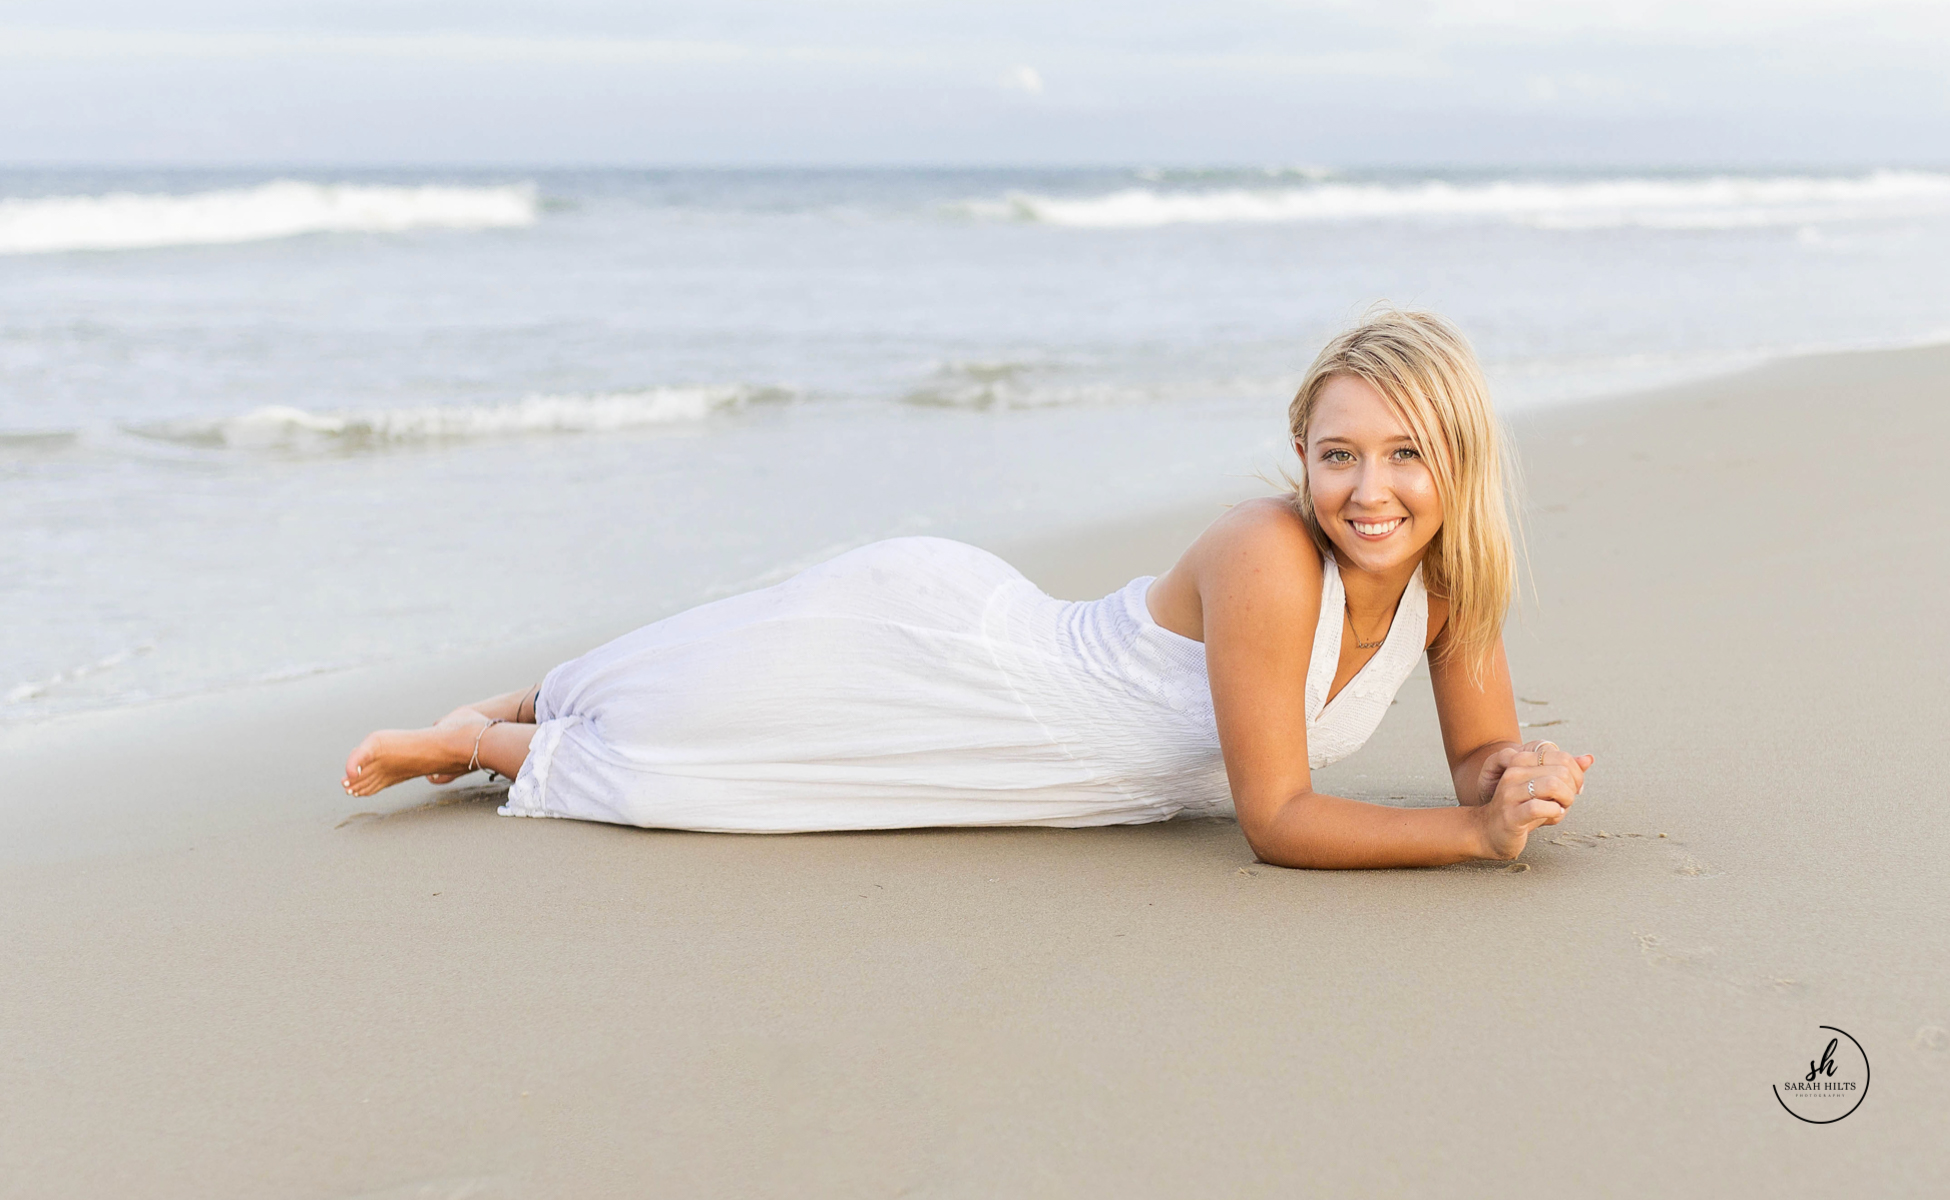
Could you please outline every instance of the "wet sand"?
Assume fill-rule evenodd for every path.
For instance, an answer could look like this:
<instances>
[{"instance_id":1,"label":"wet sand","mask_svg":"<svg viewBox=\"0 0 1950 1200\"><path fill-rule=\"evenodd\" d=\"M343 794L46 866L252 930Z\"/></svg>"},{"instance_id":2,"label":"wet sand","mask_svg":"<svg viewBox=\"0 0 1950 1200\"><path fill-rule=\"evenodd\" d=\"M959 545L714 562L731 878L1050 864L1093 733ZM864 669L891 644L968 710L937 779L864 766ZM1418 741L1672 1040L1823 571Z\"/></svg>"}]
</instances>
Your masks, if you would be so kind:
<instances>
[{"instance_id":1,"label":"wet sand","mask_svg":"<svg viewBox=\"0 0 1950 1200\"><path fill-rule=\"evenodd\" d=\"M584 642L516 647L469 662L407 665L0 732L9 783L0 804L0 1195L264 1197L1551 1195L1937 1194L1950 1169L1950 801L1940 764L1949 717L1950 347L1789 360L1722 380L1520 419L1536 595L1508 633L1524 721L1600 762L1570 819L1533 839L1522 864L1349 874L1256 865L1233 824L1209 820L1125 828L734 837L497 818L484 793L405 787L359 803L335 787L344 751L370 726L428 721L460 700L525 683ZM1095 595L1158 568L1217 511L1216 503L1040 546L1004 549L1057 594ZM1370 747L1323 775L1322 787L1385 803L1446 803L1447 785L1425 680L1417 673ZM1859 1039L1874 1070L1860 1110L1825 1128L1791 1119L1770 1087L1805 1070L1825 1023Z\"/></svg>"}]
</instances>

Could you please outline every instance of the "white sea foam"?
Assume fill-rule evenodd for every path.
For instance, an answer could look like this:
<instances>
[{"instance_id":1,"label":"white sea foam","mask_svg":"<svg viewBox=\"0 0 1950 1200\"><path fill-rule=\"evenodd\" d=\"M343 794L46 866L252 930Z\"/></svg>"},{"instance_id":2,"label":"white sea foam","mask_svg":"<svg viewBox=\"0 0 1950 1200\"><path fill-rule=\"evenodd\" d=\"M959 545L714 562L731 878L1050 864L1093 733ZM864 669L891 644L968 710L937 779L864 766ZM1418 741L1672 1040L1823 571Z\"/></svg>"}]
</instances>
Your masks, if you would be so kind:
<instances>
[{"instance_id":1,"label":"white sea foam","mask_svg":"<svg viewBox=\"0 0 1950 1200\"><path fill-rule=\"evenodd\" d=\"M1144 228L1174 224L1428 219L1499 220L1552 229L1638 227L1705 230L1807 225L1821 222L1950 212L1950 174L1910 171L1879 171L1851 177L1782 176L1768 177L1720 176L1692 179L1636 177L1570 182L1515 181L1463 184L1434 180L1405 185L1322 182L1304 187L1159 190L1135 187L1097 196L1070 198L1015 192L998 202L975 202L966 208L977 217L1086 228Z\"/></svg>"},{"instance_id":2,"label":"white sea foam","mask_svg":"<svg viewBox=\"0 0 1950 1200\"><path fill-rule=\"evenodd\" d=\"M1031 409L1083 404L1108 404L1146 398L1147 392L1102 381L1067 382L1045 378L1051 369L1033 364L1010 362L955 362L941 363L930 382L903 395L903 402L920 406L977 409Z\"/></svg>"},{"instance_id":3,"label":"white sea foam","mask_svg":"<svg viewBox=\"0 0 1950 1200\"><path fill-rule=\"evenodd\" d=\"M246 448L354 447L365 445L549 434L606 432L699 421L717 411L735 408L755 400L783 398L782 391L737 386L655 387L638 391L585 394L534 395L503 405L427 407L361 412L320 413L289 406L265 406L241 416L212 422L181 423L142 431L168 440Z\"/></svg>"},{"instance_id":4,"label":"white sea foam","mask_svg":"<svg viewBox=\"0 0 1950 1200\"><path fill-rule=\"evenodd\" d=\"M144 643L42 679L18 684L0 696L0 705L18 705L37 698L65 684L110 670L134 658L150 653L154 648L153 643Z\"/></svg>"},{"instance_id":5,"label":"white sea foam","mask_svg":"<svg viewBox=\"0 0 1950 1200\"><path fill-rule=\"evenodd\" d=\"M254 187L176 195L123 193L0 200L0 254L25 254L80 250L105 250L248 242L323 232L396 232L419 228L485 229L529 226L538 219L539 203L532 184L469 187L338 184L280 180Z\"/></svg>"}]
</instances>

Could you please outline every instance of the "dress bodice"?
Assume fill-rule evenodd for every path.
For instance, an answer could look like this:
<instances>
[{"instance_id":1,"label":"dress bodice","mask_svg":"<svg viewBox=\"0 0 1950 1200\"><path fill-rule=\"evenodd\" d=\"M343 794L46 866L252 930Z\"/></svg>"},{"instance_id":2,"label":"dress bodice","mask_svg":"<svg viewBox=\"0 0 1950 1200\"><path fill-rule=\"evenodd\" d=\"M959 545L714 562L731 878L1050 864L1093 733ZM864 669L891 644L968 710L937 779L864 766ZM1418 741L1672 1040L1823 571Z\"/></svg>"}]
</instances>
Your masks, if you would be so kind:
<instances>
[{"instance_id":1,"label":"dress bodice","mask_svg":"<svg viewBox=\"0 0 1950 1200\"><path fill-rule=\"evenodd\" d=\"M1382 646L1331 701L1328 694L1338 669L1346 595L1335 559L1323 558L1322 597L1306 684L1306 716L1310 767L1318 769L1351 755L1373 734L1401 686L1422 656L1427 629L1428 599L1419 565L1408 583ZM1217 734L1203 644L1163 628L1151 617L1144 599L1154 577L1136 579L1111 599L1130 614L1132 631L1139 643L1156 647L1138 660L1179 677L1159 680L1160 689L1189 706L1210 734L1212 748L1217 749Z\"/></svg>"},{"instance_id":2,"label":"dress bodice","mask_svg":"<svg viewBox=\"0 0 1950 1200\"><path fill-rule=\"evenodd\" d=\"M1428 600L1419 563L1400 599L1383 645L1331 701L1327 696L1337 671L1342 642L1345 594L1337 563L1330 555L1323 560L1323 595L1307 682L1308 741L1310 765L1316 769L1351 755L1374 733L1401 686L1423 656L1427 634Z\"/></svg>"}]
</instances>

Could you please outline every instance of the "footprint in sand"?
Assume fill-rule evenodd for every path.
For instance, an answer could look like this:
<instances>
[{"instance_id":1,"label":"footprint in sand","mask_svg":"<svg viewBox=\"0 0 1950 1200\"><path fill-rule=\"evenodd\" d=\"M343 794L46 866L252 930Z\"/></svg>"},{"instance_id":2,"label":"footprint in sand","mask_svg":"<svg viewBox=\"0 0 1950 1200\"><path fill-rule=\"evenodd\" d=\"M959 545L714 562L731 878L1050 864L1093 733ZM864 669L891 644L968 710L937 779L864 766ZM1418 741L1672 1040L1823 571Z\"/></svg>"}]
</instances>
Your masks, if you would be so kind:
<instances>
[{"instance_id":1,"label":"footprint in sand","mask_svg":"<svg viewBox=\"0 0 1950 1200\"><path fill-rule=\"evenodd\" d=\"M1786 998L1802 995L1807 987L1803 982L1793 978L1774 976L1754 978L1723 973L1712 968L1717 952L1712 946L1681 947L1671 943L1660 934L1634 932L1642 958L1651 967L1683 970L1692 976L1743 993L1762 993Z\"/></svg>"},{"instance_id":2,"label":"footprint in sand","mask_svg":"<svg viewBox=\"0 0 1950 1200\"><path fill-rule=\"evenodd\" d=\"M1706 877L1720 874L1708 865L1692 855L1681 851L1676 851L1677 864L1674 869L1676 874L1695 877Z\"/></svg>"},{"instance_id":3,"label":"footprint in sand","mask_svg":"<svg viewBox=\"0 0 1950 1200\"><path fill-rule=\"evenodd\" d=\"M1713 956L1716 950L1707 946L1684 948L1672 945L1661 935L1634 931L1634 936L1637 940L1642 957L1649 965L1690 969L1701 969Z\"/></svg>"},{"instance_id":4,"label":"footprint in sand","mask_svg":"<svg viewBox=\"0 0 1950 1200\"><path fill-rule=\"evenodd\" d=\"M1666 834L1649 835L1637 832L1614 832L1600 830L1593 834L1570 832L1560 833L1548 839L1552 844L1574 848L1590 849L1609 844L1620 844L1634 840L1648 841L1667 838ZM1692 877L1713 877L1721 873L1693 855L1674 846L1670 846L1674 856L1676 874Z\"/></svg>"},{"instance_id":5,"label":"footprint in sand","mask_svg":"<svg viewBox=\"0 0 1950 1200\"><path fill-rule=\"evenodd\" d=\"M1594 834L1571 832L1562 833L1552 838L1554 844L1587 848L1597 846L1601 841L1643 839L1650 836L1639 832L1625 832L1615 833L1600 829ZM1662 838L1667 835L1656 835Z\"/></svg>"}]
</instances>

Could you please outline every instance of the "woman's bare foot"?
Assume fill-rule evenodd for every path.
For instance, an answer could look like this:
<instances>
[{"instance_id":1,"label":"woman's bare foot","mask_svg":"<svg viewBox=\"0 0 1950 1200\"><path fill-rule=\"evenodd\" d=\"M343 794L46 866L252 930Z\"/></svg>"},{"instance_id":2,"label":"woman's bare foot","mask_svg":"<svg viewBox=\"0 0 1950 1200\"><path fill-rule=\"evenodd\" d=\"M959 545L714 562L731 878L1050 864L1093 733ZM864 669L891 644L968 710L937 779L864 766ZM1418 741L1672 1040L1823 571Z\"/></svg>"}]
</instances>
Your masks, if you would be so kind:
<instances>
[{"instance_id":1,"label":"woman's bare foot","mask_svg":"<svg viewBox=\"0 0 1950 1200\"><path fill-rule=\"evenodd\" d=\"M342 787L350 795L367 796L410 778L426 776L435 782L448 782L467 772L477 734L489 719L474 710L463 708L451 713L433 727L419 730L382 730L369 735L352 753L347 762Z\"/></svg>"}]
</instances>

